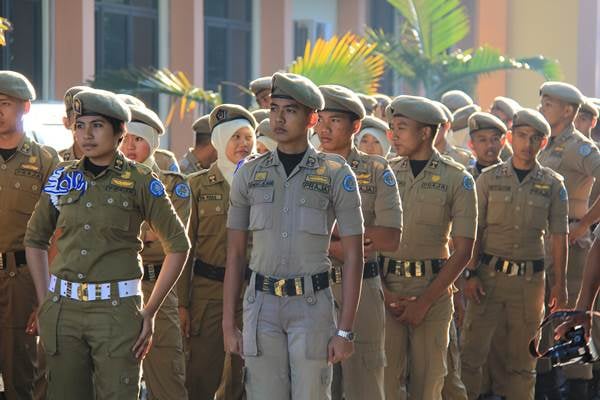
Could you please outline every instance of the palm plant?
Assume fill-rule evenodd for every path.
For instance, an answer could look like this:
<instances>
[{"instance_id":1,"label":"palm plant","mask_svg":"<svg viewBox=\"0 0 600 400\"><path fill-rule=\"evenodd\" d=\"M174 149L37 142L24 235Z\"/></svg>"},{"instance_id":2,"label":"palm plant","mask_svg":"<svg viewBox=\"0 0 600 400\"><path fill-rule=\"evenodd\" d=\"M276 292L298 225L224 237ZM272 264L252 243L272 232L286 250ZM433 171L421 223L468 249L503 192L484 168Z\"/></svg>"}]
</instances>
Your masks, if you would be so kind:
<instances>
[{"instance_id":1,"label":"palm plant","mask_svg":"<svg viewBox=\"0 0 600 400\"><path fill-rule=\"evenodd\" d=\"M472 92L479 76L503 70L531 70L541 74L546 79L560 79L561 71L557 61L547 59L540 55L532 57L514 58L502 55L499 50L487 45L474 49L456 49L457 44L468 35L470 28L467 13L459 0L387 0L403 16L399 39L380 30L367 28L367 36L377 47L375 51L383 57L388 65L416 92L423 90L428 97L439 98L442 93L450 89L459 89Z\"/></svg>"},{"instance_id":2,"label":"palm plant","mask_svg":"<svg viewBox=\"0 0 600 400\"><path fill-rule=\"evenodd\" d=\"M4 17L0 17L0 46L5 46L6 44L5 32L12 30L12 24L9 20Z\"/></svg>"}]
</instances>

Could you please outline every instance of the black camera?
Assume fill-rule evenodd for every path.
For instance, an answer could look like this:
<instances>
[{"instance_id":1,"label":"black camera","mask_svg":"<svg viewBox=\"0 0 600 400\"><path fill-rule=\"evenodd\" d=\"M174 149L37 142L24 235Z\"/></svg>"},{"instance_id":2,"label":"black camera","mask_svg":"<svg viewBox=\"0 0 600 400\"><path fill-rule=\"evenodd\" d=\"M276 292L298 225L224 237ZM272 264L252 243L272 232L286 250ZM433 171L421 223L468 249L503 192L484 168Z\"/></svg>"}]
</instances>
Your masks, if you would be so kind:
<instances>
[{"instance_id":1,"label":"black camera","mask_svg":"<svg viewBox=\"0 0 600 400\"><path fill-rule=\"evenodd\" d=\"M598 354L592 340L586 342L584 328L581 326L576 326L566 333L565 338L561 339L552 347L548 349L545 355L550 359L554 367L578 363L583 364L594 362L598 360Z\"/></svg>"}]
</instances>

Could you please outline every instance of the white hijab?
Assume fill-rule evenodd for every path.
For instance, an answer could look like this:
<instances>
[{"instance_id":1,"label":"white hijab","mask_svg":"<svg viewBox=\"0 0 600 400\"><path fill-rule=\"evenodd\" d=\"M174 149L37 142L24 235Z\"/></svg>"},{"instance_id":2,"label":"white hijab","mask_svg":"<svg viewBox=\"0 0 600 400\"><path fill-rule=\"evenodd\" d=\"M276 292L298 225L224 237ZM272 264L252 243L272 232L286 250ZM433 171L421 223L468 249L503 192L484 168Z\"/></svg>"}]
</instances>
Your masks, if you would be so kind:
<instances>
[{"instance_id":1,"label":"white hijab","mask_svg":"<svg viewBox=\"0 0 600 400\"><path fill-rule=\"evenodd\" d=\"M378 129L368 127L363 129L357 134L356 139L355 145L359 148L360 142L365 135L368 134L376 138L379 142L382 148L384 154L380 155L383 157L387 157L391 149L391 145L387 137L386 133Z\"/></svg>"},{"instance_id":2,"label":"white hijab","mask_svg":"<svg viewBox=\"0 0 600 400\"><path fill-rule=\"evenodd\" d=\"M212 130L211 141L217 152L217 166L230 186L232 181L237 165L227 158L226 151L227 145L232 136L240 129L245 127L249 128L252 133L254 130L250 122L245 119L235 119L235 120L224 122L218 125ZM251 154L256 153L256 140L254 140L251 150Z\"/></svg>"},{"instance_id":3,"label":"white hijab","mask_svg":"<svg viewBox=\"0 0 600 400\"><path fill-rule=\"evenodd\" d=\"M150 154L147 159L141 163L151 168L155 164L155 160L153 156L154 153L159 146L160 142L158 132L153 128L146 124L138 122L130 122L126 124L126 132L143 138L145 140L146 140L150 147Z\"/></svg>"}]
</instances>

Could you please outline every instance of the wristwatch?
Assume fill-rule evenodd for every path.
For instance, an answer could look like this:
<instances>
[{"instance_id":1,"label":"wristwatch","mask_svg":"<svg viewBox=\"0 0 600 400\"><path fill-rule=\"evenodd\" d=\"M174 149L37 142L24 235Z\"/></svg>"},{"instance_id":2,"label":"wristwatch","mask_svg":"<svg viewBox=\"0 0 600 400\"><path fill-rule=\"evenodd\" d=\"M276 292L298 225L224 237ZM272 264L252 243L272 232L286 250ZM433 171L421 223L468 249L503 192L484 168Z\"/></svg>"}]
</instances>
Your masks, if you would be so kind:
<instances>
[{"instance_id":1,"label":"wristwatch","mask_svg":"<svg viewBox=\"0 0 600 400\"><path fill-rule=\"evenodd\" d=\"M343 329L338 329L335 334L335 335L340 337L346 340L346 341L353 342L355 338L355 336L354 332L350 331L342 330Z\"/></svg>"},{"instance_id":2,"label":"wristwatch","mask_svg":"<svg viewBox=\"0 0 600 400\"><path fill-rule=\"evenodd\" d=\"M468 281L470 279L477 276L477 270L475 269L471 269L465 268L463 272L463 275L464 279Z\"/></svg>"}]
</instances>

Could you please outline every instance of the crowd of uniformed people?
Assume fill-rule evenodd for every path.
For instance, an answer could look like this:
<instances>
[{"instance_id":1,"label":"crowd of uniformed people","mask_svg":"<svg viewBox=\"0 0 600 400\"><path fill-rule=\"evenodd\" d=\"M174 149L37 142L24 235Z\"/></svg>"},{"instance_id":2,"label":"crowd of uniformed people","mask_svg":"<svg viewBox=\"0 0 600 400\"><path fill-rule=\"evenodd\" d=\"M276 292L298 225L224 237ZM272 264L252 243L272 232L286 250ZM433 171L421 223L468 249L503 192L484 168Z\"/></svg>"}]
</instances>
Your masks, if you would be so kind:
<instances>
[{"instance_id":1,"label":"crowd of uniformed people","mask_svg":"<svg viewBox=\"0 0 600 400\"><path fill-rule=\"evenodd\" d=\"M24 134L23 119L36 95L28 78L14 71L0 71L0 371L6 400L137 399L143 386L146 399L240 400L359 400L594 399L600 392L600 370L593 364L574 364L559 369L529 353L532 337L548 348L566 327L539 335L538 328L547 313L566 308L592 310L599 279L599 252L593 231L600 216L600 155L594 134L600 106L567 82L544 82L537 109L521 107L513 98L496 97L491 105L478 105L463 91L451 90L436 100L418 96L364 95L335 84L318 86L305 77L283 72L249 82L258 107L253 111L236 104L221 104L191 126L195 143L180 160L158 146L165 127L157 114L136 97L75 85L64 94L64 126L73 132L74 146L60 151L37 143ZM582 323L589 335L592 318L582 316L570 323Z\"/></svg>"}]
</instances>

